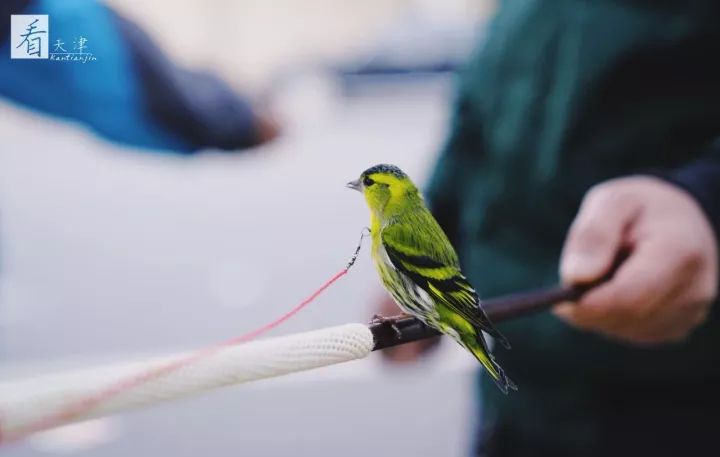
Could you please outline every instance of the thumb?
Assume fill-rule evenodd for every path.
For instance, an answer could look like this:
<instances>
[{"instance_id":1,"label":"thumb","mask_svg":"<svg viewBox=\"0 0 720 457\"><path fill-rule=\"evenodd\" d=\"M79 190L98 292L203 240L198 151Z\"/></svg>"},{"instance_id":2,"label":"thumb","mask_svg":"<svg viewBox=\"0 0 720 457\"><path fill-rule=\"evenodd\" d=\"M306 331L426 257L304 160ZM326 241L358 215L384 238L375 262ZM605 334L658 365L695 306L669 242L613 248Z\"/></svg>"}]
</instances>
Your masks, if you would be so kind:
<instances>
[{"instance_id":1,"label":"thumb","mask_svg":"<svg viewBox=\"0 0 720 457\"><path fill-rule=\"evenodd\" d=\"M637 212L638 206L634 199L625 192L621 192L623 186L621 182L610 181L593 188L586 194L578 214L572 224L565 242L561 259L560 274L564 283L571 284L586 283L598 280L609 272L619 251L622 247L624 234Z\"/></svg>"}]
</instances>

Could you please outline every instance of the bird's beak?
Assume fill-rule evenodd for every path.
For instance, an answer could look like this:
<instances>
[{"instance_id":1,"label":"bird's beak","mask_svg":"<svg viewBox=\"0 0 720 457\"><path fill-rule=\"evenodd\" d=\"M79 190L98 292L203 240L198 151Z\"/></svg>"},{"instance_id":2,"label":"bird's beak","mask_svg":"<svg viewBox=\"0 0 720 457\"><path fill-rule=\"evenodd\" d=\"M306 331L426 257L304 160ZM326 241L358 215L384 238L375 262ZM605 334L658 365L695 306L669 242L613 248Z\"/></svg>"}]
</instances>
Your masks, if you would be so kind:
<instances>
[{"instance_id":1,"label":"bird's beak","mask_svg":"<svg viewBox=\"0 0 720 457\"><path fill-rule=\"evenodd\" d=\"M362 191L362 186L360 180L361 179L356 179L356 180L348 182L346 185L348 188L353 189L360 192Z\"/></svg>"}]
</instances>

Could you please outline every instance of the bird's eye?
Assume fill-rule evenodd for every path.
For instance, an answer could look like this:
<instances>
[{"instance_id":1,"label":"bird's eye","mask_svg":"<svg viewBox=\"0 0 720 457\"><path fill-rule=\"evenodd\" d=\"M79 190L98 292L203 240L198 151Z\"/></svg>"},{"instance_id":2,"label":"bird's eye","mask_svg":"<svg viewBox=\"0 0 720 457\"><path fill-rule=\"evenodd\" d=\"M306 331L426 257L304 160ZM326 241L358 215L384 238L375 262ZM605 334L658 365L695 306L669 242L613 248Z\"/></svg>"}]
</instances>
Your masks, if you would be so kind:
<instances>
[{"instance_id":1,"label":"bird's eye","mask_svg":"<svg viewBox=\"0 0 720 457\"><path fill-rule=\"evenodd\" d=\"M366 176L363 180L363 185L366 187L370 186L375 183L374 182L371 178L367 177Z\"/></svg>"}]
</instances>

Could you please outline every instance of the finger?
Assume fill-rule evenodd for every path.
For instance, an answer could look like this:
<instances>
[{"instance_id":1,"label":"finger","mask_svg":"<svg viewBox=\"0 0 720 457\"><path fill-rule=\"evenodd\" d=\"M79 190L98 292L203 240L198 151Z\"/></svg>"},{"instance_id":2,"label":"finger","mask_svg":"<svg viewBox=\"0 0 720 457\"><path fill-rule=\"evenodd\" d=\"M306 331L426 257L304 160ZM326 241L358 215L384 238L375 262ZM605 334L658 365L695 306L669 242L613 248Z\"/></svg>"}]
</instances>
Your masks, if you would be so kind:
<instances>
[{"instance_id":1,"label":"finger","mask_svg":"<svg viewBox=\"0 0 720 457\"><path fill-rule=\"evenodd\" d=\"M618 253L623 246L623 234L637 214L639 207L635 200L620 191L616 183L599 185L587 193L580 210L569 231L562 254L560 272L563 283L572 284L593 282L600 279L609 272Z\"/></svg>"},{"instance_id":2,"label":"finger","mask_svg":"<svg viewBox=\"0 0 720 457\"><path fill-rule=\"evenodd\" d=\"M650 326L650 320L662 317L658 315L652 315L655 305L674 295L685 280L687 274L671 259L665 259L664 253L665 245L659 240L650 239L638 245L628 258L618 269L612 279L589 290L575 306L562 311L561 317L581 327L596 327L600 329L633 329L640 322Z\"/></svg>"},{"instance_id":3,"label":"finger","mask_svg":"<svg viewBox=\"0 0 720 457\"><path fill-rule=\"evenodd\" d=\"M687 302L686 291L684 287L676 287L671 295L663 297L661 301L652 312L652 317L642 321L642 325L628 326L618 329L617 335L627 341L641 345L647 345L678 342L684 340L692 331L696 327L706 319L708 312L707 302Z\"/></svg>"},{"instance_id":4,"label":"finger","mask_svg":"<svg viewBox=\"0 0 720 457\"><path fill-rule=\"evenodd\" d=\"M404 345L383 350L382 354L384 358L390 361L400 363L414 361L421 357L423 353L422 349L415 344L409 343Z\"/></svg>"},{"instance_id":5,"label":"finger","mask_svg":"<svg viewBox=\"0 0 720 457\"><path fill-rule=\"evenodd\" d=\"M552 308L552 312L558 317L564 320L568 320L572 318L573 314L573 310L576 306L576 303L572 302L563 302L556 305Z\"/></svg>"},{"instance_id":6,"label":"finger","mask_svg":"<svg viewBox=\"0 0 720 457\"><path fill-rule=\"evenodd\" d=\"M421 358L437 346L440 341L440 338L437 337L429 339L401 345L385 349L381 352L384 358L389 361L398 363L413 362Z\"/></svg>"}]
</instances>

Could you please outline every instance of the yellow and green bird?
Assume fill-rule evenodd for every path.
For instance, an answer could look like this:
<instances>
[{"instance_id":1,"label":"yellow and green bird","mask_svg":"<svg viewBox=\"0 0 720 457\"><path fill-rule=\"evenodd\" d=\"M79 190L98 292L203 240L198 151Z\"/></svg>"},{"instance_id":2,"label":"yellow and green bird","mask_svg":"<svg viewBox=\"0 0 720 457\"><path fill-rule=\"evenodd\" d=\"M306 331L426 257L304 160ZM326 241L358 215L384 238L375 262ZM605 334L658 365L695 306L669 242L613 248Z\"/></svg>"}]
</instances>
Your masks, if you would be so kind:
<instances>
[{"instance_id":1,"label":"yellow and green bird","mask_svg":"<svg viewBox=\"0 0 720 457\"><path fill-rule=\"evenodd\" d=\"M516 388L489 351L483 332L487 332L505 346L509 347L507 341L492 324L481 307L476 291L462 274L456 252L445 234L426 206L417 188L405 173L394 165L380 164L365 170L357 180L349 182L347 186L363 193L371 212L372 255L382 282L400 308L405 312L416 317L429 326L451 337L472 353L485 368L503 392Z\"/></svg>"}]
</instances>

